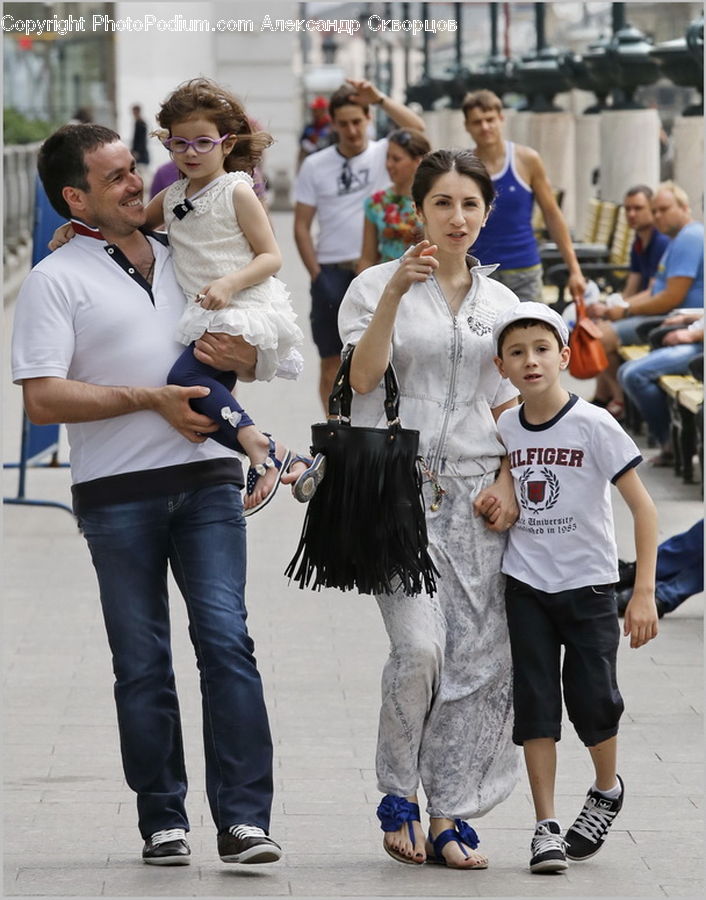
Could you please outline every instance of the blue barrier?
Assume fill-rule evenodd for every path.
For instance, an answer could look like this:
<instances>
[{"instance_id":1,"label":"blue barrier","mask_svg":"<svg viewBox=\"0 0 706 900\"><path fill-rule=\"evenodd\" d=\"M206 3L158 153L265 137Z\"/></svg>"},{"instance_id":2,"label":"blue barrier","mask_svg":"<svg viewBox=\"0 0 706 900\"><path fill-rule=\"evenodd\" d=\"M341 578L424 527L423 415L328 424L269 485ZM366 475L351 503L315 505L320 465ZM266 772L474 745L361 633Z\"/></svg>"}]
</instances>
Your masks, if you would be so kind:
<instances>
[{"instance_id":1,"label":"blue barrier","mask_svg":"<svg viewBox=\"0 0 706 900\"><path fill-rule=\"evenodd\" d=\"M19 472L18 477L18 488L16 497L3 497L3 503L11 504L57 507L65 510L73 514L71 507L65 504L44 500L31 500L26 497L26 471L28 466L41 466L55 468L64 467L68 464L58 462L59 434L59 425L33 425L23 412L21 436L20 459L15 463L5 463L3 468L17 468ZM65 223L66 219L60 216L51 206L39 178L35 180L35 204L33 234L32 267L49 253L48 244L56 228ZM45 461L49 455L49 462Z\"/></svg>"}]
</instances>

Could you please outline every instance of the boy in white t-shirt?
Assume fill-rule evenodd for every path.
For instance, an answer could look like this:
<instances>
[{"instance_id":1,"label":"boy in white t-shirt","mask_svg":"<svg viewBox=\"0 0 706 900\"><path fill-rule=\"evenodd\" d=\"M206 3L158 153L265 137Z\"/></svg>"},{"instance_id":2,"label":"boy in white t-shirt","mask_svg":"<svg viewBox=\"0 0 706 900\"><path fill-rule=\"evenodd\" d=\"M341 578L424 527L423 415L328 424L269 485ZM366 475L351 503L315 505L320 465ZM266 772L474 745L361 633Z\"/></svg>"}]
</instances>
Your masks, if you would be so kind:
<instances>
[{"instance_id":1,"label":"boy in white t-shirt","mask_svg":"<svg viewBox=\"0 0 706 900\"><path fill-rule=\"evenodd\" d=\"M534 873L561 872L569 866L567 860L585 860L599 851L623 802L624 786L616 771L618 722L624 707L616 679L616 660L620 634L613 583L619 580L609 484L615 484L633 514L637 565L633 596L625 612L624 631L634 649L657 636L657 613L654 596L657 534L656 508L635 471L642 458L634 442L607 412L562 389L559 379L569 360L568 327L556 312L542 303L524 302L500 317L494 328L498 370L521 392L523 403L502 413L497 427L508 452L521 516L510 531L501 569L507 575L506 606L513 661L514 742L523 747L537 821L531 844L530 870ZM563 837L554 811L556 743L561 737L562 682L564 701L578 736L588 748L595 770L595 780L578 817ZM561 645L566 649L560 674Z\"/></svg>"}]
</instances>

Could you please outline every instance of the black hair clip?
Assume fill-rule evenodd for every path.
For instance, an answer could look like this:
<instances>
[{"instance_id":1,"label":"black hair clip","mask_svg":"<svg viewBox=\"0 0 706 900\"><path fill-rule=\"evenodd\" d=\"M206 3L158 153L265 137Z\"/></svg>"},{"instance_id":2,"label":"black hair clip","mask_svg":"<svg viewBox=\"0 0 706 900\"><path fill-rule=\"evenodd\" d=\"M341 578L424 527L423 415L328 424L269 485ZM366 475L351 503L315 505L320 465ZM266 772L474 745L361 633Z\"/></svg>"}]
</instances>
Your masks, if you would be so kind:
<instances>
[{"instance_id":1,"label":"black hair clip","mask_svg":"<svg viewBox=\"0 0 706 900\"><path fill-rule=\"evenodd\" d=\"M194 209L194 206L188 198L187 198L173 208L173 212L176 217L181 221L187 214L187 213Z\"/></svg>"}]
</instances>

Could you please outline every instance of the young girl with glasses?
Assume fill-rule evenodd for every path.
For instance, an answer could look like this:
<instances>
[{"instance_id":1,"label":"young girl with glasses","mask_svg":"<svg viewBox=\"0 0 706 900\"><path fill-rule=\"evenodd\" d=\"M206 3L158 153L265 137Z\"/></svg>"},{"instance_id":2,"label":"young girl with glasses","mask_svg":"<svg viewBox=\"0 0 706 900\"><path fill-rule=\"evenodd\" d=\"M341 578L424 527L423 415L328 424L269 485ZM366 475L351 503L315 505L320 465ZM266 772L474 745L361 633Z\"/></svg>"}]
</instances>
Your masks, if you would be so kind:
<instances>
[{"instance_id":1,"label":"young girl with glasses","mask_svg":"<svg viewBox=\"0 0 706 900\"><path fill-rule=\"evenodd\" d=\"M182 177L154 197L146 209L146 226L151 229L166 225L177 279L186 296L187 306L177 326L176 338L187 346L166 377L169 384L208 386L210 394L190 401L194 408L221 426L209 436L225 446L247 455L251 464L246 477L245 516L258 511L271 500L286 470L298 474L292 492L301 503L310 499L324 474L324 459L320 454L313 460L291 453L282 443L256 428L251 418L231 393L237 379L234 372L222 372L195 359L193 345L205 332L239 335L258 350L257 380L270 380L276 375L296 379L304 364L298 349L303 339L284 283L274 276L281 266L281 255L266 213L254 191L251 173L273 138L262 130L254 132L242 106L231 94L207 78L195 78L180 85L164 102L156 118L162 130L154 132L168 149ZM61 228L55 235L54 246L74 234Z\"/></svg>"},{"instance_id":2,"label":"young girl with glasses","mask_svg":"<svg viewBox=\"0 0 706 900\"><path fill-rule=\"evenodd\" d=\"M188 345L169 373L168 383L209 386L211 394L191 402L221 426L212 438L247 455L250 461L244 504L246 516L260 509L271 499L286 468L301 470L294 487L295 497L303 502L311 497L323 474L323 456L313 461L292 455L280 442L257 429L249 415L231 394L236 379L233 372L221 372L195 359L192 343L207 331L240 335L258 350L257 378L269 381L276 373L296 379L303 362L298 349L303 339L289 301L289 291L275 275L281 265L281 255L265 211L254 192L251 173L273 138L263 131L254 132L240 103L226 90L206 78L197 78L180 85L163 103L156 119L163 130L159 134L183 177L155 197L147 208L147 225L155 227L163 222L168 231L176 276L187 297L187 307L177 327L177 339Z\"/></svg>"}]
</instances>

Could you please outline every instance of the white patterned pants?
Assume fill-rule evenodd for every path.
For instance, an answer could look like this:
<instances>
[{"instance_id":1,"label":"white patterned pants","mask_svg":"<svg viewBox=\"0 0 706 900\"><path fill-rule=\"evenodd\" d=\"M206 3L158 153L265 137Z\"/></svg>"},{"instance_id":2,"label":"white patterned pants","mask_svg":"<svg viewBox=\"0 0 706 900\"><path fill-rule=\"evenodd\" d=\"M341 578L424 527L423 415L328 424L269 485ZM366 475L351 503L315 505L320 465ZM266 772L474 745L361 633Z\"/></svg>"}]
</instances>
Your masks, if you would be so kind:
<instances>
[{"instance_id":1,"label":"white patterned pants","mask_svg":"<svg viewBox=\"0 0 706 900\"><path fill-rule=\"evenodd\" d=\"M376 764L379 790L404 797L415 793L420 781L428 800L427 810L430 816L466 819L483 815L510 794L519 776L520 756L512 741L511 660L504 603L504 576L499 572L506 536L486 530L483 519L473 516L472 501L481 489L494 481L494 475L440 479L447 492L438 512L430 512L430 485L425 486L430 552L440 574L436 596L405 597L401 592L377 597L392 648L382 673L382 695Z\"/></svg>"}]
</instances>

